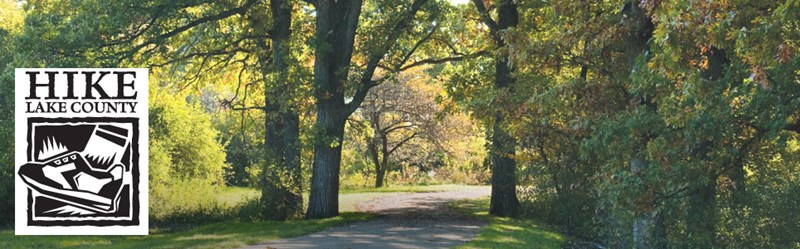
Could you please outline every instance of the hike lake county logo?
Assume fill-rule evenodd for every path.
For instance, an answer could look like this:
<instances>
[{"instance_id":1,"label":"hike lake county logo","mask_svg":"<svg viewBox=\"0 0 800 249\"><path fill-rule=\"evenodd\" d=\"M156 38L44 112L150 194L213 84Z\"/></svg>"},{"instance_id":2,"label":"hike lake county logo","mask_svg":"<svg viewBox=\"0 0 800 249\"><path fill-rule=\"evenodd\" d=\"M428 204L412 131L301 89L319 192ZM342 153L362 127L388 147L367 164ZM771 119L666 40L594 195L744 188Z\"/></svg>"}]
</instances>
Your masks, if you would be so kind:
<instances>
[{"instance_id":1,"label":"hike lake county logo","mask_svg":"<svg viewBox=\"0 0 800 249\"><path fill-rule=\"evenodd\" d=\"M148 69L85 69L40 68L40 69L15 69L15 173L15 234L20 235L146 235L148 231L148 115Z\"/></svg>"}]
</instances>

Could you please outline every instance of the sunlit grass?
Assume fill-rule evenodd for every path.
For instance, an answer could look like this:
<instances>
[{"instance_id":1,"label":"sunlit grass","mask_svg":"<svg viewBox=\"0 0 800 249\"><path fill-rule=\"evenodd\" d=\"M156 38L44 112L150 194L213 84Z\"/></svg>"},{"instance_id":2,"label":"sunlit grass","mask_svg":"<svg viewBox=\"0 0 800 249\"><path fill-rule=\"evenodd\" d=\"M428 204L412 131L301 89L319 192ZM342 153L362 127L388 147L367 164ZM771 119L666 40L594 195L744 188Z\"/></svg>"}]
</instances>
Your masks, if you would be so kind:
<instances>
[{"instance_id":1,"label":"sunlit grass","mask_svg":"<svg viewBox=\"0 0 800 249\"><path fill-rule=\"evenodd\" d=\"M234 207L249 199L256 199L260 197L260 191L254 188L238 187L224 187L218 192L217 197L217 201L223 205L227 207Z\"/></svg>"},{"instance_id":2,"label":"sunlit grass","mask_svg":"<svg viewBox=\"0 0 800 249\"><path fill-rule=\"evenodd\" d=\"M566 239L566 237L558 233L551 231L535 222L528 219L503 218L491 216L487 213L489 202L489 198L482 198L483 199L466 200L455 202L451 205L460 211L468 213L474 216L488 221L489 225L483 229L477 237L468 243L457 248L461 249L484 248L495 248L556 249L561 248Z\"/></svg>"}]
</instances>

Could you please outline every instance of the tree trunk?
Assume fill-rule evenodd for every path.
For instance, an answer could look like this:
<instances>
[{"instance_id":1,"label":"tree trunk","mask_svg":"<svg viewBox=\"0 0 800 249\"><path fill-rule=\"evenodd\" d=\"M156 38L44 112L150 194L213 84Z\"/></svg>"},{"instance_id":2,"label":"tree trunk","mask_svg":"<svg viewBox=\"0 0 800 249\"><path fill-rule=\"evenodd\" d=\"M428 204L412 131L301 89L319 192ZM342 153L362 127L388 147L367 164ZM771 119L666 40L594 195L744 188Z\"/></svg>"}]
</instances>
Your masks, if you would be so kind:
<instances>
[{"instance_id":1,"label":"tree trunk","mask_svg":"<svg viewBox=\"0 0 800 249\"><path fill-rule=\"evenodd\" d=\"M511 156L515 155L516 141L507 131L503 115L499 108L495 113L492 137L492 143L490 148L492 167L492 177L491 175L492 189L489 213L497 216L506 217L516 215L519 203L516 193L516 162ZM511 69L508 64L508 54L506 53L497 57L495 61L495 88L502 90L506 89L513 84L515 80L512 76ZM511 0L503 0L498 7L498 31L507 29L516 26L518 21L517 5ZM499 34L494 34L497 47L501 48L506 46L505 42L499 37Z\"/></svg>"},{"instance_id":2,"label":"tree trunk","mask_svg":"<svg viewBox=\"0 0 800 249\"><path fill-rule=\"evenodd\" d=\"M333 217L338 215L338 200L339 180L342 146L341 146L344 130L345 121L342 107L328 101L320 101L317 106L317 126L325 137L319 138L314 147L315 150L314 157L311 188L309 206L307 213L307 218L324 218Z\"/></svg>"},{"instance_id":3,"label":"tree trunk","mask_svg":"<svg viewBox=\"0 0 800 249\"><path fill-rule=\"evenodd\" d=\"M376 172L376 177L375 188L380 188L384 186L385 170L383 167Z\"/></svg>"},{"instance_id":4,"label":"tree trunk","mask_svg":"<svg viewBox=\"0 0 800 249\"><path fill-rule=\"evenodd\" d=\"M338 215L338 194L342 144L345 122L349 114L344 99L344 83L348 78L348 72L354 46L354 41L362 4L362 0L344 0L328 1L316 1L316 38L314 71L316 108L317 112L316 131L311 189L306 217L312 219L333 217Z\"/></svg>"},{"instance_id":5,"label":"tree trunk","mask_svg":"<svg viewBox=\"0 0 800 249\"><path fill-rule=\"evenodd\" d=\"M515 140L503 129L502 116L496 117L492 137L491 157L492 163L492 174L491 179L492 187L489 213L498 216L505 217L516 216L519 203L516 193L516 162L510 156L515 154Z\"/></svg>"},{"instance_id":6,"label":"tree trunk","mask_svg":"<svg viewBox=\"0 0 800 249\"><path fill-rule=\"evenodd\" d=\"M733 166L728 174L728 178L729 177L733 184L733 188L731 191L733 204L738 207L742 207L746 199L747 190L746 185L746 171L744 167L744 162L741 160L737 160L732 162Z\"/></svg>"},{"instance_id":7,"label":"tree trunk","mask_svg":"<svg viewBox=\"0 0 800 249\"><path fill-rule=\"evenodd\" d=\"M273 46L273 62L278 72L278 76L279 82L284 88L280 113L283 130L282 135L284 139L283 146L283 173L281 177L285 178L283 182L286 193L282 201L287 210L287 214L291 216L300 213L302 209L302 196L301 155L299 135L299 115L291 104L288 100L294 97L290 88L295 87L288 81L290 50L289 40L291 35L292 6L290 2L286 0L271 0L271 7L275 28L272 33Z\"/></svg>"},{"instance_id":8,"label":"tree trunk","mask_svg":"<svg viewBox=\"0 0 800 249\"><path fill-rule=\"evenodd\" d=\"M285 0L270 0L273 25L270 35L272 40L272 48L268 47L264 39L259 40L259 48L261 49L260 60L262 64L262 75L277 73L276 82L264 80L265 88L265 166L262 170L262 190L263 218L271 220L284 220L300 212L302 207L299 129L299 117L292 107L286 104L291 95L287 89L293 87L288 78L289 45L292 5ZM272 51L271 59L266 51ZM266 62L272 60L271 66Z\"/></svg>"},{"instance_id":9,"label":"tree trunk","mask_svg":"<svg viewBox=\"0 0 800 249\"><path fill-rule=\"evenodd\" d=\"M301 149L299 119L299 115L293 110L288 110L283 113L284 129L284 151L285 165L288 175L288 180L284 181L288 183L288 195L285 200L285 204L289 209L291 215L301 214L303 202L302 195L302 179L301 156Z\"/></svg>"},{"instance_id":10,"label":"tree trunk","mask_svg":"<svg viewBox=\"0 0 800 249\"><path fill-rule=\"evenodd\" d=\"M382 171L380 173L380 182L381 188L383 186L385 181L386 173L390 171L388 161L390 154L390 152L388 148L388 134L386 133L382 133L381 136L381 142L382 148L381 146L382 153L381 162L382 168L381 166Z\"/></svg>"},{"instance_id":11,"label":"tree trunk","mask_svg":"<svg viewBox=\"0 0 800 249\"><path fill-rule=\"evenodd\" d=\"M643 249L650 248L652 236L648 235L652 230L651 225L653 224L652 207L648 207L643 210L635 210L636 212L632 226L632 230L633 248L638 249ZM634 157L630 163L631 172L635 175L646 174L644 172L647 168L647 162L643 154L642 150L638 149L634 153ZM639 205L650 205L650 200L639 200ZM647 143L644 143L638 147L645 147ZM648 196L647 194L642 194L640 198ZM651 190L645 189L644 191L648 192Z\"/></svg>"},{"instance_id":12,"label":"tree trunk","mask_svg":"<svg viewBox=\"0 0 800 249\"><path fill-rule=\"evenodd\" d=\"M316 21L315 42L314 85L317 113L316 140L311 191L307 218L327 218L338 214L338 197L341 145L345 121L350 114L357 109L374 83L372 77L384 56L408 27L426 0L415 0L404 17L400 19L386 37L386 41L366 56L367 64L358 81L358 88L349 103L345 104L344 92L346 88L344 84L349 78L348 74L351 68L351 61L363 0L322 0L314 1Z\"/></svg>"},{"instance_id":13,"label":"tree trunk","mask_svg":"<svg viewBox=\"0 0 800 249\"><path fill-rule=\"evenodd\" d=\"M283 193L279 179L280 175L276 169L281 163L281 157L278 152L282 150L282 145L283 139L280 130L282 130L281 123L275 116L277 116L277 109L274 104L267 102L265 108L265 152L264 156L265 160L265 164L262 170L261 185L261 201L263 205L263 218L270 220L280 220L285 219L285 213L281 201ZM265 91L266 97L272 97L268 91Z\"/></svg>"},{"instance_id":14,"label":"tree trunk","mask_svg":"<svg viewBox=\"0 0 800 249\"><path fill-rule=\"evenodd\" d=\"M363 0L324 0L313 1L316 10L315 53L314 73L315 81L314 87L317 110L316 140L310 200L307 218L325 218L338 215L338 195L341 146L346 118L363 102L366 95L374 84L372 77L384 56L408 27L426 0L415 0L404 17L400 19L386 37L386 41L366 56L367 64L358 81L358 88L349 103L345 103L344 92L346 88L344 84L349 79L348 74L351 68L351 61Z\"/></svg>"},{"instance_id":15,"label":"tree trunk","mask_svg":"<svg viewBox=\"0 0 800 249\"><path fill-rule=\"evenodd\" d=\"M623 19L623 24L629 28L628 39L625 49L626 57L631 72L638 70L637 68L641 66L637 62L637 58L649 50L648 43L653 33L654 25L650 18L640 6L638 1L627 2L621 12ZM656 213L656 208L650 199L653 196L652 189L643 189L639 197L640 205L639 209L633 211L635 213L631 228L633 247L637 249L649 248L654 245L653 241L661 239L655 237L654 231L656 230L653 226L655 223L653 219ZM649 141L648 134L643 135L637 135L638 144L634 145L635 149L631 152L633 157L630 162L630 168L633 175L643 175L647 173L648 163L644 154L644 149L647 145ZM646 96L632 96L639 99L642 105L647 105L646 101L641 101ZM654 105L648 105L649 111L656 111Z\"/></svg>"},{"instance_id":16,"label":"tree trunk","mask_svg":"<svg viewBox=\"0 0 800 249\"><path fill-rule=\"evenodd\" d=\"M368 147L372 161L375 166L376 174L375 184L375 188L379 188L383 186L384 177L385 173L385 164L381 163L380 157L377 146L378 140L377 142L377 137L369 139L368 143ZM377 133L377 128L376 131Z\"/></svg>"},{"instance_id":17,"label":"tree trunk","mask_svg":"<svg viewBox=\"0 0 800 249\"><path fill-rule=\"evenodd\" d=\"M688 207L689 218L687 224L688 238L690 238L692 246L700 248L715 248L716 244L716 220L717 215L716 210L716 201L717 177L708 177L708 182L694 189L689 197L689 209Z\"/></svg>"}]
</instances>

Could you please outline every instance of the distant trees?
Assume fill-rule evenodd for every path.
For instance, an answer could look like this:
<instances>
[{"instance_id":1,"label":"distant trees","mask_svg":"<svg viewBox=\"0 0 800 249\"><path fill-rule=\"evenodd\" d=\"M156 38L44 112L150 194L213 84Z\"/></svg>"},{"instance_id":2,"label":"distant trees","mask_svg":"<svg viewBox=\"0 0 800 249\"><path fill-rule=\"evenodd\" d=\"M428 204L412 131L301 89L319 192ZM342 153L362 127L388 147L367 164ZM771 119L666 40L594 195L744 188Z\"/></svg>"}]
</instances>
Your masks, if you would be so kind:
<instances>
[{"instance_id":1,"label":"distant trees","mask_svg":"<svg viewBox=\"0 0 800 249\"><path fill-rule=\"evenodd\" d=\"M219 185L224 184L225 155L222 146L217 140L217 132L214 128L209 115L205 113L195 104L189 103L183 98L164 94L152 93L153 104L150 108L149 122L151 142L150 146L151 170L150 180L156 184L164 184L168 185L179 180L194 180Z\"/></svg>"},{"instance_id":2,"label":"distant trees","mask_svg":"<svg viewBox=\"0 0 800 249\"><path fill-rule=\"evenodd\" d=\"M431 80L422 71L414 74L408 73L399 74L396 80L389 81L375 88L366 96L364 101L354 116L358 119L352 119L351 126L367 126L360 129L371 161L375 168L375 187L382 187L386 177L386 173L391 170L390 159L395 165L398 161L391 156L407 143L414 139L431 141L435 143L437 139L444 139L437 137L436 129L441 120L436 118L441 114L442 109L435 101L437 94L434 88L424 86L430 82L421 82L425 80ZM428 154L432 151L420 151L419 154ZM363 122L363 124L352 124L352 122Z\"/></svg>"}]
</instances>

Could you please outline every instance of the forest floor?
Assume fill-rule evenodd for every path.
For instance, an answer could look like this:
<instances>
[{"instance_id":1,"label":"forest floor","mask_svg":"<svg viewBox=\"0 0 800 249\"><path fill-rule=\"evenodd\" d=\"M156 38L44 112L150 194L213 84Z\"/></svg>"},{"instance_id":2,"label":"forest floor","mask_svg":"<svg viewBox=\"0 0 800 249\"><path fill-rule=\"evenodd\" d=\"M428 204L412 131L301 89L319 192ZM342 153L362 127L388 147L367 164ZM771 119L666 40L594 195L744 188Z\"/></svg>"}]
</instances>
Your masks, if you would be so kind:
<instances>
[{"instance_id":1,"label":"forest floor","mask_svg":"<svg viewBox=\"0 0 800 249\"><path fill-rule=\"evenodd\" d=\"M468 189L421 193L401 193L362 201L355 204L355 211L369 213L373 218L368 221L352 223L346 225L330 228L324 231L294 238L272 241L266 244L250 246L245 248L260 249L268 248L283 249L318 248L382 248L449 248L461 245L473 239L488 222L454 208L450 203L461 200L480 198L490 195L490 187L473 187Z\"/></svg>"}]
</instances>

